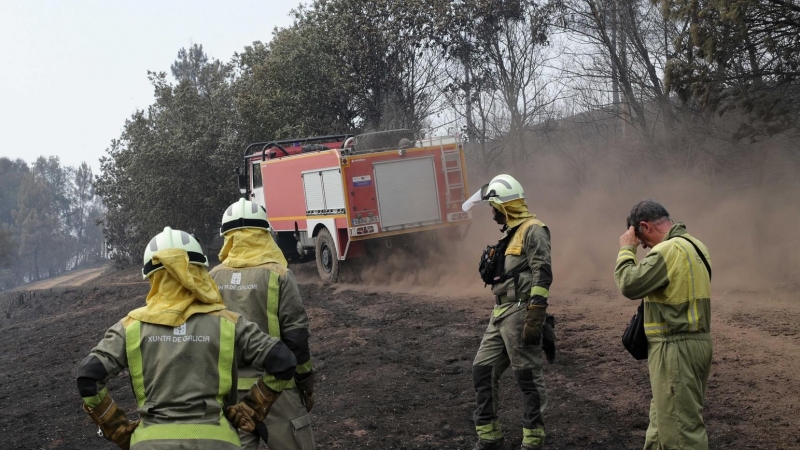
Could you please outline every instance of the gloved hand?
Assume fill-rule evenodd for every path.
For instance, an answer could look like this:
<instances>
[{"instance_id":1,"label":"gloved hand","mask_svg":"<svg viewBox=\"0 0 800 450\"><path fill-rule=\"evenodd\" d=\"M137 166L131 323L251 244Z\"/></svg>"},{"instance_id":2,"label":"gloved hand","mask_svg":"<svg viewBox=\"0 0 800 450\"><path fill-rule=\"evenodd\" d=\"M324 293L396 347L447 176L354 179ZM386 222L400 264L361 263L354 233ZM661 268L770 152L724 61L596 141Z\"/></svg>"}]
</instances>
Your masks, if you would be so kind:
<instances>
[{"instance_id":1,"label":"gloved hand","mask_svg":"<svg viewBox=\"0 0 800 450\"><path fill-rule=\"evenodd\" d=\"M543 326L546 314L546 307L535 305L528 305L526 315L524 320L523 335L522 333L523 341L526 345L540 345L543 331Z\"/></svg>"},{"instance_id":2,"label":"gloved hand","mask_svg":"<svg viewBox=\"0 0 800 450\"><path fill-rule=\"evenodd\" d=\"M129 450L131 436L141 420L131 421L128 420L123 410L119 408L115 401L107 394L100 403L93 408L91 408L84 403L83 408L93 421L99 428L105 438L113 442L119 447L124 450Z\"/></svg>"},{"instance_id":3,"label":"gloved hand","mask_svg":"<svg viewBox=\"0 0 800 450\"><path fill-rule=\"evenodd\" d=\"M296 374L295 379L296 383L301 395L302 401L306 408L307 412L310 412L314 404L314 394L315 372L313 371L304 374Z\"/></svg>"},{"instance_id":4,"label":"gloved hand","mask_svg":"<svg viewBox=\"0 0 800 450\"><path fill-rule=\"evenodd\" d=\"M231 422L238 428L247 432L252 432L255 428L255 424L264 420L268 414L271 407L280 395L280 392L274 391L267 386L261 378L251 388L241 401L234 405L226 408L226 415Z\"/></svg>"},{"instance_id":5,"label":"gloved hand","mask_svg":"<svg viewBox=\"0 0 800 450\"><path fill-rule=\"evenodd\" d=\"M236 428L246 432L253 432L256 426L253 417L254 413L253 409L243 402L239 402L227 408L226 409L226 416L228 419Z\"/></svg>"}]
</instances>

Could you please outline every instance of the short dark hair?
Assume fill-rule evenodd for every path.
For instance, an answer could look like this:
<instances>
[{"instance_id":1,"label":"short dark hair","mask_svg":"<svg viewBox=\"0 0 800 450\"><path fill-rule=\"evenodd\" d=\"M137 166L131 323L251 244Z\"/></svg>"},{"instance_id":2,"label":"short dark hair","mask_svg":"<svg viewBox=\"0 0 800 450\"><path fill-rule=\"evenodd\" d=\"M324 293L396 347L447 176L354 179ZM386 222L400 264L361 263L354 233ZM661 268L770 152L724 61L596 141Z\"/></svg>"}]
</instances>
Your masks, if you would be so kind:
<instances>
[{"instance_id":1,"label":"short dark hair","mask_svg":"<svg viewBox=\"0 0 800 450\"><path fill-rule=\"evenodd\" d=\"M669 213L662 204L652 200L643 200L635 205L627 218L627 227L633 226L637 230L640 222L654 222L663 219L669 219Z\"/></svg>"}]
</instances>

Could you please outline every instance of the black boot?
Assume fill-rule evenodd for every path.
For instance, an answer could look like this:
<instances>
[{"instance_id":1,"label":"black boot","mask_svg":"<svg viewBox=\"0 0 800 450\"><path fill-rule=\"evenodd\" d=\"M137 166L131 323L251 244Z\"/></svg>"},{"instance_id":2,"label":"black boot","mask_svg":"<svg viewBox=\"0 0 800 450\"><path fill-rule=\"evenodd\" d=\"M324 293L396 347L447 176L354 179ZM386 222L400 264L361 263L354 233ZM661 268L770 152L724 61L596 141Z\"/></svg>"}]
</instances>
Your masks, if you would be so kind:
<instances>
[{"instance_id":1,"label":"black boot","mask_svg":"<svg viewBox=\"0 0 800 450\"><path fill-rule=\"evenodd\" d=\"M502 439L491 441L484 440L479 438L472 450L505 450L506 448L504 439L500 438Z\"/></svg>"}]
</instances>

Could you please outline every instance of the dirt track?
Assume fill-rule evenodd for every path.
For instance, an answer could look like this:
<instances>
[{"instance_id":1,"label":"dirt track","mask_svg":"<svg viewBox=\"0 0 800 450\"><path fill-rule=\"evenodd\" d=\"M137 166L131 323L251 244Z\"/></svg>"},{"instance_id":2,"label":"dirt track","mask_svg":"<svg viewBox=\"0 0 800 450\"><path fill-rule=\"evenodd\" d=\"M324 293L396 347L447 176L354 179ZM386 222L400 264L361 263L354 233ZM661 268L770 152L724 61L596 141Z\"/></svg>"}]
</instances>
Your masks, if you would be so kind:
<instances>
[{"instance_id":1,"label":"dirt track","mask_svg":"<svg viewBox=\"0 0 800 450\"><path fill-rule=\"evenodd\" d=\"M50 289L56 287L73 287L83 285L93 280L101 275L108 269L108 265L101 265L103 266L89 268L80 270L71 271L56 277L46 279L17 287L12 291L25 291Z\"/></svg>"},{"instance_id":2,"label":"dirt track","mask_svg":"<svg viewBox=\"0 0 800 450\"><path fill-rule=\"evenodd\" d=\"M488 296L456 297L371 291L363 286L330 288L308 283L300 286L312 320L312 353L320 375L317 401L313 416L319 449L465 449L473 445L471 363L491 307ZM63 288L25 293L20 305L17 292L0 295L0 307L11 315L0 317L0 347L3 354L0 375L0 441L6 449L67 449L114 448L95 435L95 428L81 410L73 379L75 366L102 337L105 329L133 308L142 305L148 286L132 275L109 274L76 288ZM800 309L796 288L765 292L715 292L713 311L714 362L706 412L712 448L800 449L800 421L798 414L800 391ZM641 449L646 424L649 387L645 364L633 361L619 345L619 336L636 305L623 299L610 287L600 285L579 290L553 289L551 306L558 319L559 355L556 364L545 367L550 402L547 411L548 449ZM509 444L519 445L519 401L511 373L505 375L501 417ZM133 411L133 400L126 372L111 384L113 396L129 411Z\"/></svg>"}]
</instances>

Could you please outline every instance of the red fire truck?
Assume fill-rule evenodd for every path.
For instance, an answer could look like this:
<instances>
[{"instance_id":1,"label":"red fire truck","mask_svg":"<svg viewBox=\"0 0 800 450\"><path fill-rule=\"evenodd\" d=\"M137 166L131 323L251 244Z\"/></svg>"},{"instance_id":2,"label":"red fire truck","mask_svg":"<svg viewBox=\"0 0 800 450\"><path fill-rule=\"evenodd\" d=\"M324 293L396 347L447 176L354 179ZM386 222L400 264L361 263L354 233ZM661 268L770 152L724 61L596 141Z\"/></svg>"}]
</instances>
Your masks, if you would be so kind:
<instances>
[{"instance_id":1,"label":"red fire truck","mask_svg":"<svg viewBox=\"0 0 800 450\"><path fill-rule=\"evenodd\" d=\"M295 261L315 258L319 274L325 282L336 282L343 262L373 252L376 240L381 240L384 249L389 249L411 233L426 233L432 241L447 233L461 234L471 221L470 213L460 210L467 190L463 148L458 136L439 137L417 140L409 130L392 130L358 135L335 135L254 143L248 146L244 153L244 170L239 172L239 188L244 196L265 207L276 241L288 258Z\"/></svg>"}]
</instances>

